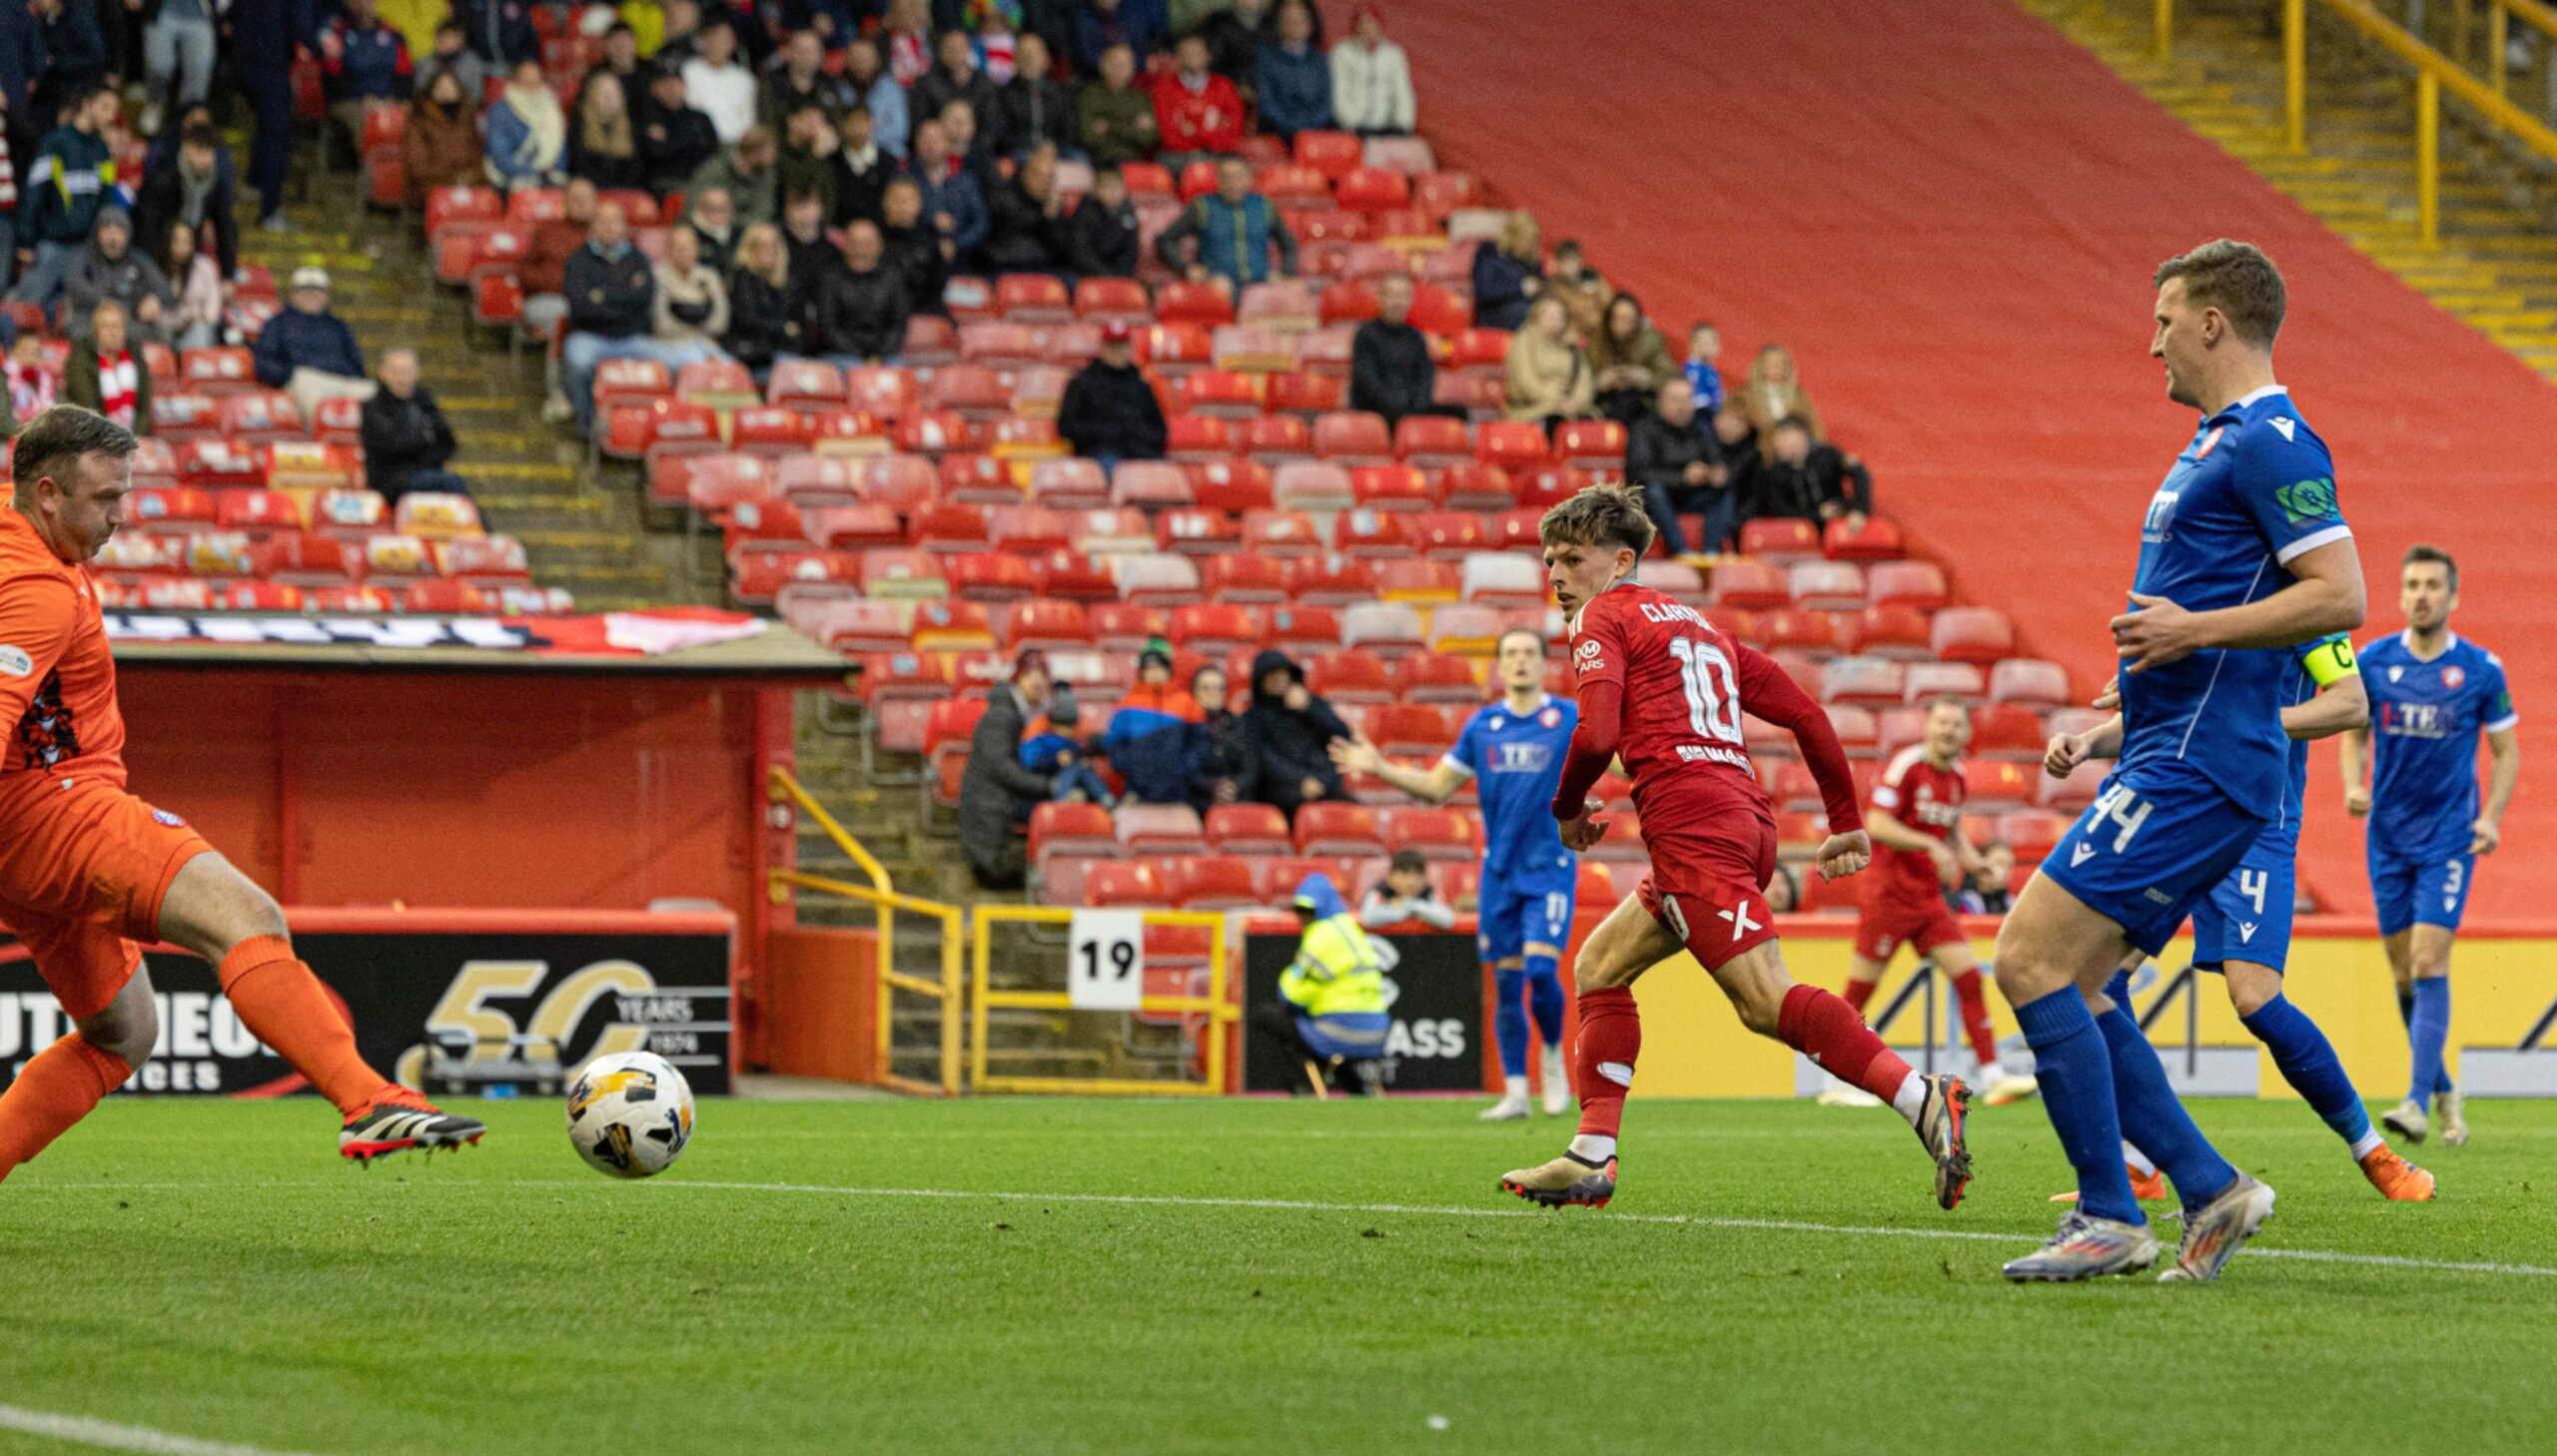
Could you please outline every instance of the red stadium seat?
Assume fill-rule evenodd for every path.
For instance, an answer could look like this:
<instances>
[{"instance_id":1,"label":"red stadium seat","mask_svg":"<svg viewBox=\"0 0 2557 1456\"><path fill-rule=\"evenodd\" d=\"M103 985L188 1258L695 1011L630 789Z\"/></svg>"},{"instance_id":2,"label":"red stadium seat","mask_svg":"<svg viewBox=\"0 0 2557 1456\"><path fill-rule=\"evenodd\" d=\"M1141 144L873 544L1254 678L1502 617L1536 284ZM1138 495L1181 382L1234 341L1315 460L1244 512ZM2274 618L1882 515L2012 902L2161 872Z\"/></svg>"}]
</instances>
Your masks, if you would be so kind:
<instances>
[{"instance_id":1,"label":"red stadium seat","mask_svg":"<svg viewBox=\"0 0 2557 1456\"><path fill-rule=\"evenodd\" d=\"M1289 575L1293 593L1299 604L1346 607L1372 600L1376 594L1376 577L1373 562L1346 558L1325 558L1317 554L1307 554L1289 562Z\"/></svg>"},{"instance_id":2,"label":"red stadium seat","mask_svg":"<svg viewBox=\"0 0 2557 1456\"><path fill-rule=\"evenodd\" d=\"M1474 468L1474 447L1463 421L1439 415L1409 415L1398 421L1394 428L1392 442L1393 452L1406 464L1425 469Z\"/></svg>"},{"instance_id":3,"label":"red stadium seat","mask_svg":"<svg viewBox=\"0 0 2557 1456\"><path fill-rule=\"evenodd\" d=\"M1200 855L1173 861L1166 869L1166 887L1174 907L1191 911L1255 910L1265 905L1254 880L1251 868L1245 861L1232 855Z\"/></svg>"},{"instance_id":4,"label":"red stadium seat","mask_svg":"<svg viewBox=\"0 0 2557 1456\"><path fill-rule=\"evenodd\" d=\"M1285 602L1288 598L1287 572L1281 562L1266 557L1239 553L1229 553L1205 557L1201 564L1202 587L1218 602L1246 604Z\"/></svg>"},{"instance_id":5,"label":"red stadium seat","mask_svg":"<svg viewBox=\"0 0 2557 1456\"><path fill-rule=\"evenodd\" d=\"M1048 802L1035 806L1030 818L1029 849L1030 859L1044 871L1050 857L1057 854L1116 855L1118 848L1117 834L1110 811L1098 805L1080 802Z\"/></svg>"},{"instance_id":6,"label":"red stadium seat","mask_svg":"<svg viewBox=\"0 0 2557 1456\"><path fill-rule=\"evenodd\" d=\"M1182 282L1165 285L1158 293L1154 302L1155 319L1161 324L1193 324L1212 328L1234 322L1234 306L1224 292L1210 285Z\"/></svg>"},{"instance_id":7,"label":"red stadium seat","mask_svg":"<svg viewBox=\"0 0 2557 1456\"><path fill-rule=\"evenodd\" d=\"M1858 656L1833 658L1821 670L1819 697L1824 703L1843 703L1878 708L1898 705L1904 700L1905 666L1898 662L1879 658Z\"/></svg>"},{"instance_id":8,"label":"red stadium seat","mask_svg":"<svg viewBox=\"0 0 2557 1456\"><path fill-rule=\"evenodd\" d=\"M1542 427L1530 421L1489 421L1476 429L1476 445L1481 462L1513 471L1538 469L1548 464L1550 456L1549 444Z\"/></svg>"},{"instance_id":9,"label":"red stadium seat","mask_svg":"<svg viewBox=\"0 0 2557 1456\"><path fill-rule=\"evenodd\" d=\"M1568 465L1621 471L1625 459L1626 437L1624 426L1613 420L1566 420L1557 428L1554 451Z\"/></svg>"},{"instance_id":10,"label":"red stadium seat","mask_svg":"<svg viewBox=\"0 0 2557 1456\"><path fill-rule=\"evenodd\" d=\"M1172 641L1179 646L1196 651L1217 654L1259 645L1265 634L1264 622L1249 608L1225 603L1193 603L1173 607L1169 628Z\"/></svg>"},{"instance_id":11,"label":"red stadium seat","mask_svg":"<svg viewBox=\"0 0 2557 1456\"><path fill-rule=\"evenodd\" d=\"M1906 554L1902 531L1892 522L1877 515L1866 518L1861 528L1853 527L1846 516L1831 520L1823 528L1822 541L1825 554L1832 559L1877 562L1896 559Z\"/></svg>"},{"instance_id":12,"label":"red stadium seat","mask_svg":"<svg viewBox=\"0 0 2557 1456\"><path fill-rule=\"evenodd\" d=\"M1364 154L1363 141L1354 133L1330 130L1308 130L1299 133L1293 138L1292 157L1296 165L1332 179L1337 179L1361 166Z\"/></svg>"},{"instance_id":13,"label":"red stadium seat","mask_svg":"<svg viewBox=\"0 0 2557 1456\"><path fill-rule=\"evenodd\" d=\"M1992 702L2065 706L2073 703L2068 674L2060 664L2037 659L2009 658L1998 662L1989 670L1988 691Z\"/></svg>"},{"instance_id":14,"label":"red stadium seat","mask_svg":"<svg viewBox=\"0 0 2557 1456\"><path fill-rule=\"evenodd\" d=\"M1784 649L1809 653L1824 657L1841 650L1841 644L1834 620L1826 612L1779 610L1765 614L1762 625L1765 647L1770 650Z\"/></svg>"},{"instance_id":15,"label":"red stadium seat","mask_svg":"<svg viewBox=\"0 0 2557 1456\"><path fill-rule=\"evenodd\" d=\"M1299 807L1292 830L1298 855L1372 855L1382 848L1375 812L1365 806L1328 802L1313 802Z\"/></svg>"},{"instance_id":16,"label":"red stadium seat","mask_svg":"<svg viewBox=\"0 0 2557 1456\"><path fill-rule=\"evenodd\" d=\"M1929 702L1941 697L1951 697L1975 704L1985 696L1985 679L1977 665L1949 662L1917 662L1907 666L1904 681L1904 695L1912 704Z\"/></svg>"},{"instance_id":17,"label":"red stadium seat","mask_svg":"<svg viewBox=\"0 0 2557 1456\"><path fill-rule=\"evenodd\" d=\"M1233 426L1234 448L1259 462L1274 467L1310 461L1314 452L1311 432L1305 418L1294 414L1274 414L1236 420Z\"/></svg>"},{"instance_id":18,"label":"red stadium seat","mask_svg":"<svg viewBox=\"0 0 2557 1456\"><path fill-rule=\"evenodd\" d=\"M1355 465L1350 470L1351 492L1356 505L1367 510L1417 513L1429 511L1434 501L1427 477L1417 468L1404 464L1376 463Z\"/></svg>"},{"instance_id":19,"label":"red stadium seat","mask_svg":"<svg viewBox=\"0 0 2557 1456\"><path fill-rule=\"evenodd\" d=\"M2041 791L2037 781L2045 778L2037 765L2011 760L1972 759L1965 766L1965 808L1971 812L1994 813L2033 807Z\"/></svg>"},{"instance_id":20,"label":"red stadium seat","mask_svg":"<svg viewBox=\"0 0 2557 1456\"><path fill-rule=\"evenodd\" d=\"M1294 845L1286 822L1278 809L1268 804L1236 804L1211 806L1204 817L1207 843L1216 850L1229 855L1266 855L1290 853Z\"/></svg>"},{"instance_id":21,"label":"red stadium seat","mask_svg":"<svg viewBox=\"0 0 2557 1456\"><path fill-rule=\"evenodd\" d=\"M1167 855L1195 854L1206 849L1205 834L1197 812L1187 805L1138 803L1121 807L1114 816L1119 845L1124 852Z\"/></svg>"},{"instance_id":22,"label":"red stadium seat","mask_svg":"<svg viewBox=\"0 0 2557 1456\"><path fill-rule=\"evenodd\" d=\"M1391 464L1395 457L1391 434L1382 417L1371 412L1343 410L1323 414L1314 421L1313 444L1316 453L1324 460L1346 466Z\"/></svg>"},{"instance_id":23,"label":"red stadium seat","mask_svg":"<svg viewBox=\"0 0 2557 1456\"><path fill-rule=\"evenodd\" d=\"M1869 600L1873 606L1907 608L1923 612L1934 612L1947 604L1951 595L1943 572L1933 561L1899 560L1875 563L1867 573Z\"/></svg>"},{"instance_id":24,"label":"red stadium seat","mask_svg":"<svg viewBox=\"0 0 2557 1456\"><path fill-rule=\"evenodd\" d=\"M1475 820L1469 812L1439 808L1415 807L1395 810L1386 827L1385 845L1389 854L1411 849L1430 861L1470 861L1479 854L1479 837Z\"/></svg>"},{"instance_id":25,"label":"red stadium seat","mask_svg":"<svg viewBox=\"0 0 2557 1456\"><path fill-rule=\"evenodd\" d=\"M1086 614L1100 646L1108 650L1132 652L1140 650L1150 641L1168 634L1168 608L1122 602L1105 602L1092 606Z\"/></svg>"},{"instance_id":26,"label":"red stadium seat","mask_svg":"<svg viewBox=\"0 0 2557 1456\"><path fill-rule=\"evenodd\" d=\"M2015 653L2014 629L2004 613L1991 607L1949 607L1935 614L1932 629L1933 646L1938 657L1951 661L1990 664Z\"/></svg>"},{"instance_id":27,"label":"red stadium seat","mask_svg":"<svg viewBox=\"0 0 2557 1456\"><path fill-rule=\"evenodd\" d=\"M1096 323L1119 321L1140 325L1149 322L1152 304L1143 286L1132 279L1104 278L1086 278L1077 283L1073 297L1074 314L1080 319Z\"/></svg>"},{"instance_id":28,"label":"red stadium seat","mask_svg":"<svg viewBox=\"0 0 2557 1456\"><path fill-rule=\"evenodd\" d=\"M1444 752L1454 741L1462 723L1449 721L1450 710L1433 705L1403 703L1382 705L1368 715L1365 734L1384 752L1395 754L1436 754Z\"/></svg>"},{"instance_id":29,"label":"red stadium seat","mask_svg":"<svg viewBox=\"0 0 2557 1456\"><path fill-rule=\"evenodd\" d=\"M1091 648L1097 643L1082 604L1072 601L1033 599L1014 601L1006 608L998 644L1009 652L1033 647L1055 651Z\"/></svg>"},{"instance_id":30,"label":"red stadium seat","mask_svg":"<svg viewBox=\"0 0 2557 1456\"><path fill-rule=\"evenodd\" d=\"M1195 503L1205 508L1238 512L1269 508L1273 503L1273 473L1268 467L1242 457L1230 456L1199 461L1189 466Z\"/></svg>"},{"instance_id":31,"label":"red stadium seat","mask_svg":"<svg viewBox=\"0 0 2557 1456\"><path fill-rule=\"evenodd\" d=\"M1972 716L1972 738L1968 751L1974 757L1992 759L2009 758L2038 763L2044 756L2047 742L2040 716L2028 708L2010 704L1993 704L1977 709Z\"/></svg>"},{"instance_id":32,"label":"red stadium seat","mask_svg":"<svg viewBox=\"0 0 2557 1456\"><path fill-rule=\"evenodd\" d=\"M1394 703L1397 693L1393 678L1382 660L1364 652L1331 652L1313 657L1306 665L1307 688L1334 704L1381 705ZM1372 736L1375 725L1371 716L1368 727Z\"/></svg>"},{"instance_id":33,"label":"red stadium seat","mask_svg":"<svg viewBox=\"0 0 2557 1456\"><path fill-rule=\"evenodd\" d=\"M1849 625L1845 649L1862 654L1916 660L1933 658L1930 623L1922 613L1905 607L1870 607L1844 619Z\"/></svg>"},{"instance_id":34,"label":"red stadium seat","mask_svg":"<svg viewBox=\"0 0 2557 1456\"><path fill-rule=\"evenodd\" d=\"M1799 519L1766 517L1747 521L1741 531L1740 548L1745 555L1764 561L1784 564L1820 558L1821 554L1819 533L1811 522Z\"/></svg>"},{"instance_id":35,"label":"red stadium seat","mask_svg":"<svg viewBox=\"0 0 2557 1456\"><path fill-rule=\"evenodd\" d=\"M1995 835L2010 846L2020 863L2035 863L2046 857L2072 822L2064 816L2046 811L2017 811L2001 815L1995 823Z\"/></svg>"},{"instance_id":36,"label":"red stadium seat","mask_svg":"<svg viewBox=\"0 0 2557 1456\"><path fill-rule=\"evenodd\" d=\"M1342 512L1334 519L1333 547L1343 555L1379 560L1378 579L1380 593L1391 599L1436 598L1439 580L1428 568L1447 564L1410 559L1412 549L1404 513L1361 508ZM1389 580L1389 574L1403 572Z\"/></svg>"},{"instance_id":37,"label":"red stadium seat","mask_svg":"<svg viewBox=\"0 0 2557 1456\"><path fill-rule=\"evenodd\" d=\"M1471 708L1484 701L1485 689L1467 660L1455 655L1430 652L1409 658L1401 663L1404 701Z\"/></svg>"},{"instance_id":38,"label":"red stadium seat","mask_svg":"<svg viewBox=\"0 0 2557 1456\"><path fill-rule=\"evenodd\" d=\"M1120 863L1104 862L1092 867L1083 884L1083 903L1096 907L1163 907L1171 905L1170 896L1155 866L1143 863Z\"/></svg>"},{"instance_id":39,"label":"red stadium seat","mask_svg":"<svg viewBox=\"0 0 2557 1456\"><path fill-rule=\"evenodd\" d=\"M1340 409L1345 389L1344 379L1331 375L1304 371L1289 371L1273 374L1265 387L1265 405L1273 412L1316 414Z\"/></svg>"},{"instance_id":40,"label":"red stadium seat","mask_svg":"<svg viewBox=\"0 0 2557 1456\"><path fill-rule=\"evenodd\" d=\"M1719 608L1763 609L1789 607L1793 600L1785 575L1778 567L1762 561L1744 560L1714 566L1709 579L1710 605Z\"/></svg>"},{"instance_id":41,"label":"red stadium seat","mask_svg":"<svg viewBox=\"0 0 2557 1456\"><path fill-rule=\"evenodd\" d=\"M1435 510L1419 513L1409 523L1409 535L1414 544L1427 556L1436 559L1461 561L1469 555L1490 550L1494 544L1478 513L1458 510Z\"/></svg>"},{"instance_id":42,"label":"red stadium seat","mask_svg":"<svg viewBox=\"0 0 2557 1456\"><path fill-rule=\"evenodd\" d=\"M1247 512L1243 522L1243 545L1246 550L1284 557L1319 554L1324 548L1323 539L1311 515L1301 510L1268 509Z\"/></svg>"},{"instance_id":43,"label":"red stadium seat","mask_svg":"<svg viewBox=\"0 0 2557 1456\"><path fill-rule=\"evenodd\" d=\"M1294 652L1331 653L1342 641L1342 628L1336 609L1327 606L1313 605L1275 606L1267 613L1270 644Z\"/></svg>"}]
</instances>

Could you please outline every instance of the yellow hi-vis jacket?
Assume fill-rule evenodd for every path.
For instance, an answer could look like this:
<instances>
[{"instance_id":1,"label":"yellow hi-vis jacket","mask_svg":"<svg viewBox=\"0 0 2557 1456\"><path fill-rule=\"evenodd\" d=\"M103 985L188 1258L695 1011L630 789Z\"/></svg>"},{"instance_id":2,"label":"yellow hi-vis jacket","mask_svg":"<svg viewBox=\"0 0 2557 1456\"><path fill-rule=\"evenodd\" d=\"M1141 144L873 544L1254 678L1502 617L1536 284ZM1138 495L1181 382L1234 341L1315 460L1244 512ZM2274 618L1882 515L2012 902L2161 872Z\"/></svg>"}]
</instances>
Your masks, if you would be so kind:
<instances>
[{"instance_id":1,"label":"yellow hi-vis jacket","mask_svg":"<svg viewBox=\"0 0 2557 1456\"><path fill-rule=\"evenodd\" d=\"M1344 912L1310 924L1303 933L1296 958L1280 977L1279 994L1305 1014L1316 1018L1357 1014L1383 1014L1386 1010L1382 972L1376 950L1352 914Z\"/></svg>"}]
</instances>

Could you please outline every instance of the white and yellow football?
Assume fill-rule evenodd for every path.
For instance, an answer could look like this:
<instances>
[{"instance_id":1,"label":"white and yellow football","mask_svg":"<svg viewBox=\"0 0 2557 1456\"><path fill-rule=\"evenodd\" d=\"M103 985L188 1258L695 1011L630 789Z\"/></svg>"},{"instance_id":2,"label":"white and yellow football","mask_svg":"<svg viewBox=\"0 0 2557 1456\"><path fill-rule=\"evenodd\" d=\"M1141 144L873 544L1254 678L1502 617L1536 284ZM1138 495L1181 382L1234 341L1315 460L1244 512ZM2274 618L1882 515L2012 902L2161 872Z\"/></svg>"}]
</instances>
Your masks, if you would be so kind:
<instances>
[{"instance_id":1,"label":"white and yellow football","mask_svg":"<svg viewBox=\"0 0 2557 1456\"><path fill-rule=\"evenodd\" d=\"M644 1051L598 1057L581 1072L569 1089L566 1104L568 1136L581 1157L597 1170L622 1178L643 1178L662 1171L676 1160L689 1140L694 1122L694 1097L683 1076L664 1059Z\"/></svg>"}]
</instances>

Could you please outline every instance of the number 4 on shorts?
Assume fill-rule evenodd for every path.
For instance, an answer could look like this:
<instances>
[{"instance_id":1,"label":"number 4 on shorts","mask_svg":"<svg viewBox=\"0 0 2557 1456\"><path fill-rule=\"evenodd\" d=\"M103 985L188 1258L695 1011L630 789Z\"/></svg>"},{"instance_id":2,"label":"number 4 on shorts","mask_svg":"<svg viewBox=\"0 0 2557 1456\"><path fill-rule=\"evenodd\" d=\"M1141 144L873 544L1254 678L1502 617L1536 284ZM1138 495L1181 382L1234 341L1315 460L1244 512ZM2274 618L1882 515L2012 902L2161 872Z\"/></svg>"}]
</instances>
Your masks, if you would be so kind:
<instances>
[{"instance_id":1,"label":"number 4 on shorts","mask_svg":"<svg viewBox=\"0 0 2557 1456\"><path fill-rule=\"evenodd\" d=\"M2090 836L2108 820L2119 826L2119 832L2114 839L2111 850L2118 855L2126 852L2130 843L2153 810L2153 802L2140 801L2123 784L2117 783L2099 796L2092 806L2089 824Z\"/></svg>"}]
</instances>

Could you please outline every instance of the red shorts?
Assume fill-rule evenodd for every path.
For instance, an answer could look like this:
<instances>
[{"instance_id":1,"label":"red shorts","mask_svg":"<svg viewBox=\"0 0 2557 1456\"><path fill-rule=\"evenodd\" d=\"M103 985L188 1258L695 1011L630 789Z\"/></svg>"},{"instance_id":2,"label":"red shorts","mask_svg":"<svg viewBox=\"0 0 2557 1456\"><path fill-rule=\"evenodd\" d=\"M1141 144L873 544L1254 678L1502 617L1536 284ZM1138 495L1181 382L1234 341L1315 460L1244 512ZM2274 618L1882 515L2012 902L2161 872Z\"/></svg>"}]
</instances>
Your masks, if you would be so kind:
<instances>
[{"instance_id":1,"label":"red shorts","mask_svg":"<svg viewBox=\"0 0 2557 1456\"><path fill-rule=\"evenodd\" d=\"M212 847L179 819L102 780L65 780L35 771L0 775L0 922L16 933L67 1016L77 1021L99 1014L113 1002L140 963L140 943L157 942L161 901L184 863Z\"/></svg>"},{"instance_id":2,"label":"red shorts","mask_svg":"<svg viewBox=\"0 0 2557 1456\"><path fill-rule=\"evenodd\" d=\"M1777 936L1762 890L1776 870L1776 837L1773 825L1750 816L1723 816L1716 834L1645 835L1653 866L1638 892L1643 907L1662 927L1681 940L1704 967L1711 971Z\"/></svg>"},{"instance_id":3,"label":"red shorts","mask_svg":"<svg viewBox=\"0 0 2557 1456\"><path fill-rule=\"evenodd\" d=\"M1873 961L1888 963L1904 940L1922 957L1947 944L1967 943L1967 938L1950 908L1941 897L1934 897L1931 904L1918 904L1892 899L1867 899L1861 903L1855 941L1856 953Z\"/></svg>"}]
</instances>

